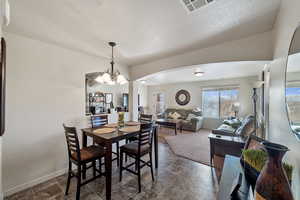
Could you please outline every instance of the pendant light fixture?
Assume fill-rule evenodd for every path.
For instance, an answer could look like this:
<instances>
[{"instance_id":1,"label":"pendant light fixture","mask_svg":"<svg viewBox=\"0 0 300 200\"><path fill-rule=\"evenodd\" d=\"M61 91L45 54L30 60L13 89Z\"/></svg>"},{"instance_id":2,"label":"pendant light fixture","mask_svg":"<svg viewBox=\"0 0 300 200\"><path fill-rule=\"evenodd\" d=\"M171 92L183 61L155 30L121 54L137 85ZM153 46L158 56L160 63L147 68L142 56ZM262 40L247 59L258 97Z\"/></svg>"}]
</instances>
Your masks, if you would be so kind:
<instances>
[{"instance_id":1,"label":"pendant light fixture","mask_svg":"<svg viewBox=\"0 0 300 200\"><path fill-rule=\"evenodd\" d=\"M98 82L102 84L114 85L118 84L122 85L128 83L128 81L118 70L114 71L114 48L116 45L116 43L114 42L110 42L108 43L112 48L112 58L110 63L112 67L105 72L104 72L95 79Z\"/></svg>"}]
</instances>

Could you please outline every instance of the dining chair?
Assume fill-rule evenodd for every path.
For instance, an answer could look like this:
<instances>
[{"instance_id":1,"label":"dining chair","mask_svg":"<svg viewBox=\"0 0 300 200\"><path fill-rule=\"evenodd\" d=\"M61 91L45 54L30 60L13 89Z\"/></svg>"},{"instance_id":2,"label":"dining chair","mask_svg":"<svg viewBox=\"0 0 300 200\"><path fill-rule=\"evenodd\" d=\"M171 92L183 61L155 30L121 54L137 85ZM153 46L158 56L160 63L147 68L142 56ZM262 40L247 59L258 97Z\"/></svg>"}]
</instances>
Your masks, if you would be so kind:
<instances>
[{"instance_id":1,"label":"dining chair","mask_svg":"<svg viewBox=\"0 0 300 200\"><path fill-rule=\"evenodd\" d=\"M94 146L94 145L80 149L80 147L77 132L75 127L68 127L63 124L64 129L66 138L68 153L69 163L67 183L65 194L65 195L69 195L68 194L70 183L71 178L76 177L77 179L77 183L76 200L80 200L80 187L106 174L101 172L101 171L96 169L96 160L101 160L101 158L105 156L105 150L99 146ZM92 165L86 169L93 168L93 177L83 182L82 181L82 168L88 164L88 163L92 163ZM72 164L75 164L77 167L77 172L72 171ZM96 172L100 173L97 176Z\"/></svg>"},{"instance_id":2,"label":"dining chair","mask_svg":"<svg viewBox=\"0 0 300 200\"><path fill-rule=\"evenodd\" d=\"M153 116L149 114L141 114L139 120L141 123L150 123L154 120L153 119L152 120Z\"/></svg>"},{"instance_id":3,"label":"dining chair","mask_svg":"<svg viewBox=\"0 0 300 200\"><path fill-rule=\"evenodd\" d=\"M107 124L108 124L108 116L106 115L101 115L97 116L91 116L91 122L92 128L95 128L103 126Z\"/></svg>"},{"instance_id":4,"label":"dining chair","mask_svg":"<svg viewBox=\"0 0 300 200\"><path fill-rule=\"evenodd\" d=\"M92 128L100 128L107 124L108 124L108 116L106 115L100 115L98 116L91 116L91 122ZM117 166L119 166L119 141L117 141L116 143L115 141L116 147L116 151L113 151L112 153L117 156L111 160L113 161L117 160ZM101 145L100 143L99 145Z\"/></svg>"},{"instance_id":5,"label":"dining chair","mask_svg":"<svg viewBox=\"0 0 300 200\"><path fill-rule=\"evenodd\" d=\"M153 122L152 117L152 115L146 114L141 114L139 117L139 122L144 123L151 123ZM134 137L128 138L126 140L126 144L130 142L136 141L138 139L137 136L132 136ZM127 159L126 160L127 162Z\"/></svg>"},{"instance_id":6,"label":"dining chair","mask_svg":"<svg viewBox=\"0 0 300 200\"><path fill-rule=\"evenodd\" d=\"M153 127L153 123L143 123L142 125L141 123L140 131L138 135L138 139L137 141L126 144L120 147L120 166L119 177L120 183L122 180L122 174L123 170L125 170L134 174L138 176L138 189L140 193L141 191L141 169L145 166L146 166L150 167L151 171L152 180L154 181L153 167L152 162L152 149ZM134 159L136 161L125 166L123 166L123 158L124 154ZM141 158L148 154L150 159L146 161ZM130 168L135 165L136 167L135 171L131 169Z\"/></svg>"}]
</instances>

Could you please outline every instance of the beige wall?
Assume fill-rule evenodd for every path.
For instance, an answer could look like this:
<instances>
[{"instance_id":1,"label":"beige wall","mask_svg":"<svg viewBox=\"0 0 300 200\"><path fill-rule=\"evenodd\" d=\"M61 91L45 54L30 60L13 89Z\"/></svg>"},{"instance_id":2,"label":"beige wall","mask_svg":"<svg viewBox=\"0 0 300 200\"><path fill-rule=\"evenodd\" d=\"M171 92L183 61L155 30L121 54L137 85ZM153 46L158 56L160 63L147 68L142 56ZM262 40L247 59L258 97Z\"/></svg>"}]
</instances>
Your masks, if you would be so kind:
<instances>
[{"instance_id":1,"label":"beige wall","mask_svg":"<svg viewBox=\"0 0 300 200\"><path fill-rule=\"evenodd\" d=\"M267 32L258 34L245 38L238 40L228 42L214 46L197 50L183 54L173 56L162 59L152 62L144 64L130 67L130 71L132 80L135 80L144 76L158 72L178 67L195 65L202 64L221 62L234 61L242 61L265 60L272 60L273 54L273 45L272 40L273 32Z\"/></svg>"},{"instance_id":2,"label":"beige wall","mask_svg":"<svg viewBox=\"0 0 300 200\"><path fill-rule=\"evenodd\" d=\"M67 162L67 154L65 142L65 138L62 126L62 122L72 122L79 127L85 125L82 121L85 117L85 90L84 86L85 80L85 73L106 70L110 60L93 57L74 51L13 34L5 33L8 45L7 70L7 76L6 133L3 139L3 172L4 190L7 195L33 185L64 172ZM117 66L122 73L128 75L128 70L126 66Z\"/></svg>"},{"instance_id":3,"label":"beige wall","mask_svg":"<svg viewBox=\"0 0 300 200\"><path fill-rule=\"evenodd\" d=\"M171 84L152 86L148 86L148 100L150 107L150 112L153 113L155 112L155 104L153 96L158 93L164 93L166 102L166 108L179 108L192 109L197 107L202 108L202 88L211 87L236 86L240 86L239 95L239 100L241 104L239 116L244 117L247 115L252 113L252 99L251 99L254 82L258 80L258 77L246 77L242 78L228 79L207 81L191 82ZM180 106L176 103L175 98L176 93L182 89L189 91L191 98L190 103L184 106ZM221 120L212 119L208 119L210 120L205 120L204 127L207 128L216 128L219 124Z\"/></svg>"},{"instance_id":4,"label":"beige wall","mask_svg":"<svg viewBox=\"0 0 300 200\"><path fill-rule=\"evenodd\" d=\"M299 152L300 146L300 142L296 140L295 136L291 132L288 123L285 106L284 89L285 84L284 82L285 70L286 56L288 52L289 44L294 31L297 25L300 21L300 0L282 0L281 8L280 9L275 26L274 47L274 61L271 65L271 77L270 100L270 123L269 140L280 143L285 145L289 147L291 151L287 153L285 159L294 164L296 168L293 180L294 180L292 185L295 196L295 199L300 199L300 176L299 178L300 156Z\"/></svg>"}]
</instances>

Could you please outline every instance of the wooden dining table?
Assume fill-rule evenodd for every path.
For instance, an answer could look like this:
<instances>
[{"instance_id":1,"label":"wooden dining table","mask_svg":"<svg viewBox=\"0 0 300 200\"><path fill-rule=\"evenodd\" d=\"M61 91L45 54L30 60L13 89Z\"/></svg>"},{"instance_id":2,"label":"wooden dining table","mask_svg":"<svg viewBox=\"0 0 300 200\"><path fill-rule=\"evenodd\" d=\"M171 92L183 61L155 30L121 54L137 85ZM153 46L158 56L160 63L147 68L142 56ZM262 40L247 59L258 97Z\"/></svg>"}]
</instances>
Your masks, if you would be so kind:
<instances>
[{"instance_id":1,"label":"wooden dining table","mask_svg":"<svg viewBox=\"0 0 300 200\"><path fill-rule=\"evenodd\" d=\"M106 200L111 200L112 176L112 144L115 142L119 141L138 135L140 131L140 126L128 126L124 125L126 126L121 128L115 128L117 129L113 132L100 134L98 130L102 128L88 128L82 129L82 145L83 147L87 147L87 139L88 137L92 137L94 142L100 144L105 148L106 152L105 156L106 190ZM153 137L155 164L155 168L158 168L158 138L157 127L155 124L153 133ZM87 166L83 167L83 178L85 178L86 174L86 167Z\"/></svg>"}]
</instances>

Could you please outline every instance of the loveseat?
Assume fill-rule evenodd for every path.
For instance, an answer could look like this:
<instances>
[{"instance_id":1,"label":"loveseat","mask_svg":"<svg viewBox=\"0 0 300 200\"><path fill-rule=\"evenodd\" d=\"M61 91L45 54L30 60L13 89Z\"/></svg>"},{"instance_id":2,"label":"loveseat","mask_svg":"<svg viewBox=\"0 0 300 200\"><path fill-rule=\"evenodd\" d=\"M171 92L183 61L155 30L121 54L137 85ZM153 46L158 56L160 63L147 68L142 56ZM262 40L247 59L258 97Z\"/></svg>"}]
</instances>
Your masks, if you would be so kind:
<instances>
[{"instance_id":1,"label":"loveseat","mask_svg":"<svg viewBox=\"0 0 300 200\"><path fill-rule=\"evenodd\" d=\"M182 129L184 130L193 131L195 132L202 128L203 123L203 119L202 112L197 110L187 109L181 109L169 108L165 110L165 112L157 116L160 119L171 119L173 114L175 113L179 115L177 117L182 120Z\"/></svg>"},{"instance_id":2,"label":"loveseat","mask_svg":"<svg viewBox=\"0 0 300 200\"><path fill-rule=\"evenodd\" d=\"M255 131L254 121L254 117L252 115L248 115L245 119L241 120L238 119L224 120L221 126L220 126L216 129L212 130L212 133L215 134L227 136L241 137L245 138Z\"/></svg>"}]
</instances>

